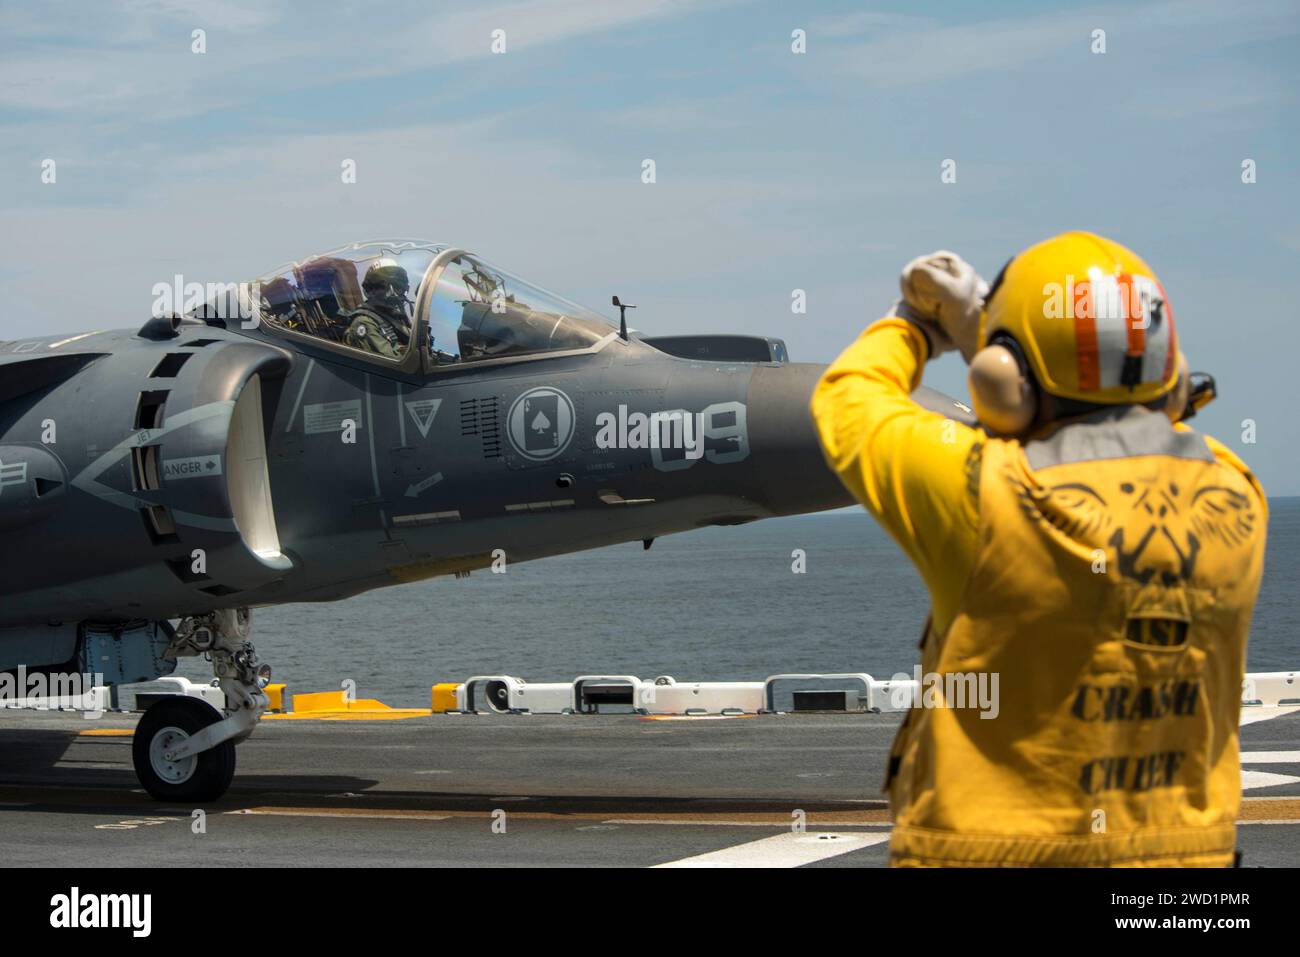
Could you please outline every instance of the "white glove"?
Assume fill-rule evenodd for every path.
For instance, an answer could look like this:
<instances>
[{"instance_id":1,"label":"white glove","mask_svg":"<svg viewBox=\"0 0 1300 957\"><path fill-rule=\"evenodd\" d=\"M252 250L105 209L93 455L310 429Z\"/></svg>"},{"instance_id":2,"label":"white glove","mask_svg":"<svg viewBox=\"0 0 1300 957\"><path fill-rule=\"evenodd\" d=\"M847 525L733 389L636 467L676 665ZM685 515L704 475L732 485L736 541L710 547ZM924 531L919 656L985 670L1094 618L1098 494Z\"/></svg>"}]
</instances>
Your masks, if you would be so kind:
<instances>
[{"instance_id":1,"label":"white glove","mask_svg":"<svg viewBox=\"0 0 1300 957\"><path fill-rule=\"evenodd\" d=\"M919 325L929 338L933 357L956 348L968 363L977 350L979 322L983 301L989 289L988 283L980 277L971 266L954 253L942 250L914 259L905 266L899 279L903 298L895 311L899 315Z\"/></svg>"}]
</instances>

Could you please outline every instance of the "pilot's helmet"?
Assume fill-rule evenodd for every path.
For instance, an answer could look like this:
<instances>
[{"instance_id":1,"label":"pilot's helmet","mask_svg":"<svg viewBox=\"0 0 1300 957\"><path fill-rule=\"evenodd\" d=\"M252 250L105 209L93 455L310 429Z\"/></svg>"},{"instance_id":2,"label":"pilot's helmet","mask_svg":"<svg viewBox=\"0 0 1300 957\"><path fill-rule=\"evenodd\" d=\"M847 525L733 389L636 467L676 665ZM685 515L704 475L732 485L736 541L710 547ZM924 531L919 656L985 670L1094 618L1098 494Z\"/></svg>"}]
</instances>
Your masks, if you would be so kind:
<instances>
[{"instance_id":1,"label":"pilot's helmet","mask_svg":"<svg viewBox=\"0 0 1300 957\"><path fill-rule=\"evenodd\" d=\"M384 301L396 307L409 302L407 295L410 285L407 271L392 258L381 258L370 265L363 278L362 287L367 299Z\"/></svg>"}]
</instances>

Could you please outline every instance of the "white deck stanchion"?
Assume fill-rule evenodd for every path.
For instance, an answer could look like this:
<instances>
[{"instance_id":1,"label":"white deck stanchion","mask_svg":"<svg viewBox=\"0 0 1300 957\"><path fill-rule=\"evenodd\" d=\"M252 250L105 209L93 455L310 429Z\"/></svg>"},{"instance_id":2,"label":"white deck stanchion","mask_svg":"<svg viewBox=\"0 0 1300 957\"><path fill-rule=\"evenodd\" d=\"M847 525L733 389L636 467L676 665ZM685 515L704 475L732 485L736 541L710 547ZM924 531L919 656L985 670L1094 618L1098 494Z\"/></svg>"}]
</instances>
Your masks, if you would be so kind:
<instances>
[{"instance_id":1,"label":"white deck stanchion","mask_svg":"<svg viewBox=\"0 0 1300 957\"><path fill-rule=\"evenodd\" d=\"M1274 707L1285 705L1300 705L1300 672L1290 672L1248 673L1243 683L1242 705Z\"/></svg>"}]
</instances>

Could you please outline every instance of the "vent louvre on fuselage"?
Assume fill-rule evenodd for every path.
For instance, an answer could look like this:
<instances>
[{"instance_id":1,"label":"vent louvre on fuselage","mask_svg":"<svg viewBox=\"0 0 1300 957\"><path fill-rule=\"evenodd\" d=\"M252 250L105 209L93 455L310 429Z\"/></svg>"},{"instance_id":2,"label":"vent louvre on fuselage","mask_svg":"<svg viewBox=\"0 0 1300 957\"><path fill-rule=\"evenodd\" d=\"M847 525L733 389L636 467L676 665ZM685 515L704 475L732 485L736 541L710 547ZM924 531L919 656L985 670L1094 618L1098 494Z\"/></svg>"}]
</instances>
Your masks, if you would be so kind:
<instances>
[{"instance_id":1,"label":"vent louvre on fuselage","mask_svg":"<svg viewBox=\"0 0 1300 957\"><path fill-rule=\"evenodd\" d=\"M174 378L187 361L192 357L193 353L168 353L161 359L150 374L149 378Z\"/></svg>"},{"instance_id":2,"label":"vent louvre on fuselage","mask_svg":"<svg viewBox=\"0 0 1300 957\"><path fill-rule=\"evenodd\" d=\"M176 527L169 510L166 506L158 505L153 505L140 509L146 530L154 545L167 545L179 542L179 537L176 532Z\"/></svg>"},{"instance_id":3,"label":"vent louvre on fuselage","mask_svg":"<svg viewBox=\"0 0 1300 957\"><path fill-rule=\"evenodd\" d=\"M159 491L162 487L161 447L157 445L135 447L131 451L132 475L135 491Z\"/></svg>"},{"instance_id":4,"label":"vent louvre on fuselage","mask_svg":"<svg viewBox=\"0 0 1300 957\"><path fill-rule=\"evenodd\" d=\"M188 584L210 580L210 576L205 573L198 573L193 570L193 562L189 557L184 556L168 560L165 563L179 581Z\"/></svg>"},{"instance_id":5,"label":"vent louvre on fuselage","mask_svg":"<svg viewBox=\"0 0 1300 957\"><path fill-rule=\"evenodd\" d=\"M138 430L143 429L149 430L161 428L164 416L164 410L169 391L165 390L140 392L138 401L134 427Z\"/></svg>"},{"instance_id":6,"label":"vent louvre on fuselage","mask_svg":"<svg viewBox=\"0 0 1300 957\"><path fill-rule=\"evenodd\" d=\"M241 590L229 586L221 585L212 586L201 588L199 590L215 597L223 597L237 593Z\"/></svg>"},{"instance_id":7,"label":"vent louvre on fuselage","mask_svg":"<svg viewBox=\"0 0 1300 957\"><path fill-rule=\"evenodd\" d=\"M501 452L497 397L491 396L486 398L462 400L460 406L461 430L462 436L478 435L481 439L484 459L500 458Z\"/></svg>"}]
</instances>

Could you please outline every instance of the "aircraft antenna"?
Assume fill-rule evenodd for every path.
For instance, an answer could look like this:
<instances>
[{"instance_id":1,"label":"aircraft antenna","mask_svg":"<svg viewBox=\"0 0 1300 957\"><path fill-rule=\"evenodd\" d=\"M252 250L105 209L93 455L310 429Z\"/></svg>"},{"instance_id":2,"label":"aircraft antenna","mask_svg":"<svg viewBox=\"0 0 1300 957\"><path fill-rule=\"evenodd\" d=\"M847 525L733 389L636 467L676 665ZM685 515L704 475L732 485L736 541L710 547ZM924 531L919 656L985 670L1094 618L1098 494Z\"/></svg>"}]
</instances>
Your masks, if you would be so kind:
<instances>
[{"instance_id":1,"label":"aircraft antenna","mask_svg":"<svg viewBox=\"0 0 1300 957\"><path fill-rule=\"evenodd\" d=\"M626 309L631 308L636 308L635 305L621 303L618 295L612 296L612 304L620 310L620 330L619 334L621 339L628 342L628 336L626 318Z\"/></svg>"}]
</instances>

